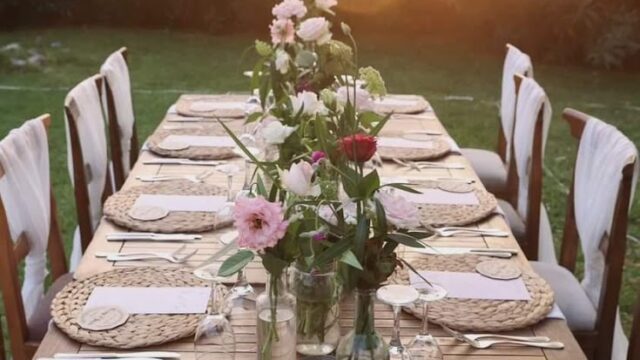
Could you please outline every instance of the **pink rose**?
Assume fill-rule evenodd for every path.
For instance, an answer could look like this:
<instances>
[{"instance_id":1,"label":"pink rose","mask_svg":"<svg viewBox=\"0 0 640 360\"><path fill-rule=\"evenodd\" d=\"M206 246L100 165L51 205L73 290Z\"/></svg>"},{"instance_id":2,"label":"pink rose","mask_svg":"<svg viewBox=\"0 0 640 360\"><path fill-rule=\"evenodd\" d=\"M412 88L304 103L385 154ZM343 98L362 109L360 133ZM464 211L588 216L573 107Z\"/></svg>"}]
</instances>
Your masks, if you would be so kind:
<instances>
[{"instance_id":1,"label":"pink rose","mask_svg":"<svg viewBox=\"0 0 640 360\"><path fill-rule=\"evenodd\" d=\"M297 34L303 41L310 42L315 42L320 45L321 45L327 42L332 39L332 34L330 31L330 23L323 17L314 17L306 20L301 23L299 28Z\"/></svg>"},{"instance_id":2,"label":"pink rose","mask_svg":"<svg viewBox=\"0 0 640 360\"><path fill-rule=\"evenodd\" d=\"M295 33L294 24L292 20L288 19L275 19L270 26L270 28L272 43L276 45L286 43L294 43L295 39Z\"/></svg>"},{"instance_id":3,"label":"pink rose","mask_svg":"<svg viewBox=\"0 0 640 360\"><path fill-rule=\"evenodd\" d=\"M294 16L299 19L305 16L307 12L307 8L305 6L303 1L299 0L284 0L279 4L275 5L272 10L272 14L279 19L288 19Z\"/></svg>"},{"instance_id":4,"label":"pink rose","mask_svg":"<svg viewBox=\"0 0 640 360\"><path fill-rule=\"evenodd\" d=\"M284 218L284 213L281 204L269 202L261 197L252 198L242 197L236 201L234 209L234 224L239 233L238 246L258 251L275 246L286 234L288 223Z\"/></svg>"},{"instance_id":5,"label":"pink rose","mask_svg":"<svg viewBox=\"0 0 640 360\"><path fill-rule=\"evenodd\" d=\"M326 158L326 156L325 152L321 151L313 151L311 155L312 164L316 164Z\"/></svg>"},{"instance_id":6,"label":"pink rose","mask_svg":"<svg viewBox=\"0 0 640 360\"><path fill-rule=\"evenodd\" d=\"M415 205L404 198L404 197L396 195L390 192L380 191L376 193L376 197L383 207L385 211L387 222L396 227L402 229L412 229L416 228L420 225L419 216L419 211Z\"/></svg>"}]
</instances>

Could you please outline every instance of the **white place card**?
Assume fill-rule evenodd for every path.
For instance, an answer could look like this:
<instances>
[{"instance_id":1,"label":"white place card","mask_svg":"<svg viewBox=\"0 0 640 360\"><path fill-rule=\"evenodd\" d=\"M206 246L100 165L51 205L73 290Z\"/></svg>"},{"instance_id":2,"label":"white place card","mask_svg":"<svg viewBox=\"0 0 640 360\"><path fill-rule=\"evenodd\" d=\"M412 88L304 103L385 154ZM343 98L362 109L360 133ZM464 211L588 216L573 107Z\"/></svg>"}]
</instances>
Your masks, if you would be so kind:
<instances>
[{"instance_id":1,"label":"white place card","mask_svg":"<svg viewBox=\"0 0 640 360\"><path fill-rule=\"evenodd\" d=\"M130 314L200 314L206 312L211 293L211 288L207 287L95 287L85 305L85 309L104 306L117 307L121 308Z\"/></svg>"},{"instance_id":2,"label":"white place card","mask_svg":"<svg viewBox=\"0 0 640 360\"><path fill-rule=\"evenodd\" d=\"M227 197L225 196L212 196L190 195L163 195L141 194L137 199L133 206L134 208L138 206L154 206L169 210L169 211L190 212L218 212L226 207Z\"/></svg>"},{"instance_id":3,"label":"white place card","mask_svg":"<svg viewBox=\"0 0 640 360\"><path fill-rule=\"evenodd\" d=\"M419 271L420 275L429 281L439 285L446 289L448 298L469 299L502 300L521 300L526 301L531 300L531 297L521 277L511 280L498 280L489 278L477 273L467 272L451 272ZM423 288L429 286L419 276L410 271L410 281L412 285L417 288Z\"/></svg>"},{"instance_id":4,"label":"white place card","mask_svg":"<svg viewBox=\"0 0 640 360\"><path fill-rule=\"evenodd\" d=\"M413 149L433 149L434 145L433 141L415 141L402 138L386 137L379 137L377 140L377 146L380 147L410 148Z\"/></svg>"},{"instance_id":5,"label":"white place card","mask_svg":"<svg viewBox=\"0 0 640 360\"><path fill-rule=\"evenodd\" d=\"M220 110L244 110L245 102L228 102L206 101L196 101L191 104L190 109L197 112L206 112Z\"/></svg>"},{"instance_id":6,"label":"white place card","mask_svg":"<svg viewBox=\"0 0 640 360\"><path fill-rule=\"evenodd\" d=\"M164 138L159 146L162 146L162 144L185 144L190 146L201 147L229 147L233 148L236 147L236 144L231 137L225 136L209 136L187 135L170 135Z\"/></svg>"},{"instance_id":7,"label":"white place card","mask_svg":"<svg viewBox=\"0 0 640 360\"><path fill-rule=\"evenodd\" d=\"M479 201L475 193L475 192L460 193L450 192L435 188L416 188L415 190L420 191L422 194L415 194L407 192L400 192L399 194L409 201L418 204L454 205L479 205Z\"/></svg>"}]
</instances>

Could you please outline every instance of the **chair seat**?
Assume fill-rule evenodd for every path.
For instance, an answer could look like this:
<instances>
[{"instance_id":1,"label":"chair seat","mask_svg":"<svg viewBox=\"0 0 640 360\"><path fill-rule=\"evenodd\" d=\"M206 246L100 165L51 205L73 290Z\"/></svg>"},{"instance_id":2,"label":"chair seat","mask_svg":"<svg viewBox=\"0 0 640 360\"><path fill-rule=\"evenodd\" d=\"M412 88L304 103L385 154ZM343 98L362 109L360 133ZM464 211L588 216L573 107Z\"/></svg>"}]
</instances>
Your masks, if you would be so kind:
<instances>
[{"instance_id":1,"label":"chair seat","mask_svg":"<svg viewBox=\"0 0 640 360\"><path fill-rule=\"evenodd\" d=\"M507 179L507 170L502 160L498 154L494 152L482 149L464 148L461 151L462 155L467 158L473 168L488 191L500 197L506 193Z\"/></svg>"},{"instance_id":2,"label":"chair seat","mask_svg":"<svg viewBox=\"0 0 640 360\"><path fill-rule=\"evenodd\" d=\"M511 230L518 242L522 244L526 239L526 226L523 219L519 215L516 210L509 202L499 199L498 200L498 205L502 210L504 214L505 219Z\"/></svg>"},{"instance_id":3,"label":"chair seat","mask_svg":"<svg viewBox=\"0 0 640 360\"><path fill-rule=\"evenodd\" d=\"M555 301L565 316L569 326L572 331L590 331L594 330L597 316L595 308L575 276L565 268L559 265L552 264L533 261L531 264L534 270L549 283L555 294Z\"/></svg>"},{"instance_id":4,"label":"chair seat","mask_svg":"<svg viewBox=\"0 0 640 360\"><path fill-rule=\"evenodd\" d=\"M73 273L68 273L61 276L50 286L45 295L39 303L36 309L27 322L27 325L29 332L28 340L34 342L40 342L44 337L47 331L49 323L51 319L51 311L50 309L52 301L57 293L64 288L67 284L73 280Z\"/></svg>"}]
</instances>

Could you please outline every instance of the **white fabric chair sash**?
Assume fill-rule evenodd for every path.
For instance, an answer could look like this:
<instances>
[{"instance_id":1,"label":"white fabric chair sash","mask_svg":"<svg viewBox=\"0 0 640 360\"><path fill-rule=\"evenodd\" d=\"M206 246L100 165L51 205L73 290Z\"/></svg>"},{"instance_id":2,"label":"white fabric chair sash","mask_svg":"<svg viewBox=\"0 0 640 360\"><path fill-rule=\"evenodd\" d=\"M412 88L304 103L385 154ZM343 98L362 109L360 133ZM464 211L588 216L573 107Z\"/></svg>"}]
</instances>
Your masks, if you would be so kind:
<instances>
[{"instance_id":1,"label":"white fabric chair sash","mask_svg":"<svg viewBox=\"0 0 640 360\"><path fill-rule=\"evenodd\" d=\"M106 183L108 160L105 125L99 93L95 81L95 76L78 84L67 96L65 100L65 106L75 110L74 117L84 161L90 207L91 224L94 230L99 223L102 213L102 206L101 199ZM78 227L74 234L74 241L70 264L71 269L75 269L82 255L82 249ZM65 121L66 129L68 164L68 170L72 185L74 180L74 172L68 121Z\"/></svg>"},{"instance_id":2,"label":"white fabric chair sash","mask_svg":"<svg viewBox=\"0 0 640 360\"><path fill-rule=\"evenodd\" d=\"M602 242L605 237L610 234L623 169L631 159L638 159L638 152L633 143L614 127L594 118L590 118L586 124L580 142L576 162L574 192L574 201L576 224L585 260L585 274L582 285L589 298L597 309L599 302L600 292L602 287L605 258L602 249ZM612 359L626 359L626 351L628 343L620 324L620 319L618 313L614 337ZM633 186L630 203L633 203L633 196L639 171L637 160L633 180Z\"/></svg>"},{"instance_id":3,"label":"white fabric chair sash","mask_svg":"<svg viewBox=\"0 0 640 360\"><path fill-rule=\"evenodd\" d=\"M23 126L10 132L8 136L0 142L0 163L5 171L5 175L0 181L0 194L5 208L11 236L14 241L18 240L20 236L24 235L29 245L29 252L25 259L24 281L21 292L27 318L31 317L44 293L44 284L47 273L46 268L47 259L46 253L51 222L49 156L46 128L40 119L35 119L26 122Z\"/></svg>"},{"instance_id":4,"label":"white fabric chair sash","mask_svg":"<svg viewBox=\"0 0 640 360\"><path fill-rule=\"evenodd\" d=\"M122 161L125 178L128 174L130 169L130 161L131 141L135 119L133 108L129 72L127 64L121 52L117 51L109 56L101 68L100 72L105 78L112 92L116 116L117 117L122 154ZM105 106L106 112L109 107Z\"/></svg>"},{"instance_id":5,"label":"white fabric chair sash","mask_svg":"<svg viewBox=\"0 0 640 360\"><path fill-rule=\"evenodd\" d=\"M516 96L514 80L514 75L518 74L533 77L533 67L529 56L510 44L506 44L508 49L503 68L502 86L500 110L500 117L504 136L506 140L506 163L509 164L511 155L511 151L512 135L514 127L516 103Z\"/></svg>"},{"instance_id":6,"label":"white fabric chair sash","mask_svg":"<svg viewBox=\"0 0 640 360\"><path fill-rule=\"evenodd\" d=\"M517 100L514 135L514 148L515 164L519 180L518 193L518 202L517 211L524 220L528 217L529 193L533 148L534 134L539 115L542 109L542 154L543 158L551 120L552 110L548 97L540 85L533 78L524 78L521 82ZM546 209L541 203L539 247L538 251L539 261L557 263L552 237L548 235L551 231Z\"/></svg>"}]
</instances>

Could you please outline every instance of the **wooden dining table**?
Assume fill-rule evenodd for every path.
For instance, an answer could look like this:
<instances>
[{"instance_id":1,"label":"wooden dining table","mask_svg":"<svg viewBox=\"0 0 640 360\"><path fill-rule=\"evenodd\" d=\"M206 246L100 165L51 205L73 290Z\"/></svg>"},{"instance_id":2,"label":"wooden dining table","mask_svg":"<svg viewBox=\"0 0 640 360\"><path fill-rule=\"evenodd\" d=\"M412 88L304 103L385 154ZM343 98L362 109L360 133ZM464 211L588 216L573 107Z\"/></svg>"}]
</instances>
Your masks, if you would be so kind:
<instances>
[{"instance_id":1,"label":"wooden dining table","mask_svg":"<svg viewBox=\"0 0 640 360\"><path fill-rule=\"evenodd\" d=\"M547 336L553 340L564 343L564 350L554 350L508 345L496 345L486 349L476 349L451 337L438 326L431 326L431 332L437 339L446 360L469 360L514 359L539 360L547 359L578 360L586 358L564 320L547 318L532 326L504 333L514 335ZM183 243L131 241L107 241L106 234L127 231L102 218L93 239L75 273L75 279L84 279L95 274L121 267L146 266L175 266L196 267L223 247L220 236L234 229L230 228L203 233L203 239L186 244L189 249L198 249L198 253L183 264L170 264L152 260L114 263L95 256L96 252L125 252L149 250L156 251L170 251L179 248ZM123 189L144 184L136 177L148 175L196 175L208 170L215 170L212 175L206 178L205 183L227 187L227 176L208 166L144 164L150 160L162 158L148 151L142 151L138 161L131 171ZM460 153L452 152L437 161L444 163L464 163L464 169L424 169L418 171L393 163L386 163L378 170L381 176L426 179L449 178L467 178L475 180L474 186L483 187L467 160ZM433 246L476 248L519 249L518 255L509 259L524 270L531 270L530 265L514 237L484 237L451 237L433 240ZM257 355L255 314L251 308L234 311L231 320L236 337L236 360L255 359ZM57 353L113 352L113 350L79 343L68 337L52 323L34 358L51 357ZM407 130L426 130L439 133L444 137L449 135L430 106L426 112L413 115L394 115L381 134L401 133ZM186 360L195 359L195 347L192 337L148 348L144 351L176 351ZM375 307L375 322L377 330L389 340L393 327L393 312L389 306L379 303ZM404 312L400 319L402 339L407 342L415 336L421 326L420 320ZM246 271L247 279L259 289L266 279L266 273L257 259L248 265ZM354 313L352 299L346 297L342 305L340 323L344 333L352 328ZM497 213L474 225L479 228L495 228L509 231L509 227L501 214ZM199 126L197 122L169 122L166 116L176 116L169 111L158 127L164 129ZM425 255L409 248L399 247L397 252L408 261ZM244 175L241 171L233 177L233 190L238 191L242 187ZM236 158L229 161L244 171L244 160ZM228 255L218 259L223 261ZM236 121L241 124L242 119Z\"/></svg>"}]
</instances>

